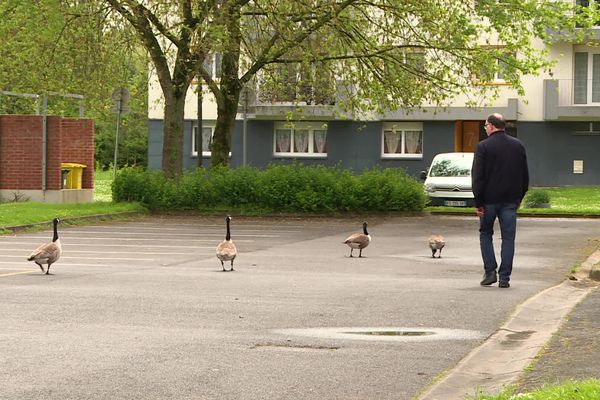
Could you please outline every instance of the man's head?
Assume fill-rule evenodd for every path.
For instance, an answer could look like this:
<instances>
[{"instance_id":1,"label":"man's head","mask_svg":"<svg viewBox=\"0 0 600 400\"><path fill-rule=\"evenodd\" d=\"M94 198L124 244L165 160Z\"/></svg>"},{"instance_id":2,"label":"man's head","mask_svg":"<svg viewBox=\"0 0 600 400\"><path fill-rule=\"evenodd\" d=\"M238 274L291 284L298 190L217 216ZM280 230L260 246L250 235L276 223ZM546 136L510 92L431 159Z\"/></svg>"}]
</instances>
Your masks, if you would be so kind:
<instances>
[{"instance_id":1,"label":"man's head","mask_svg":"<svg viewBox=\"0 0 600 400\"><path fill-rule=\"evenodd\" d=\"M487 117L484 127L488 136L497 131L504 131L506 124L504 117L499 113L494 113Z\"/></svg>"}]
</instances>

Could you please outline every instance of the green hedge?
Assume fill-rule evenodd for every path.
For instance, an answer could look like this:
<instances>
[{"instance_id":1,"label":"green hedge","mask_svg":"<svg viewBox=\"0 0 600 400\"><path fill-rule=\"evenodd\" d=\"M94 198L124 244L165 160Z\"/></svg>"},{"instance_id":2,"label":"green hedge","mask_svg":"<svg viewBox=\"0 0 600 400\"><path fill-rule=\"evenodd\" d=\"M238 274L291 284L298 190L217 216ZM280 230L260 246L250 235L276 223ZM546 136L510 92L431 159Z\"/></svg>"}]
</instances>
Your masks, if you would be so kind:
<instances>
[{"instance_id":1,"label":"green hedge","mask_svg":"<svg viewBox=\"0 0 600 400\"><path fill-rule=\"evenodd\" d=\"M152 210L225 210L275 212L323 212L406 211L421 211L425 206L427 199L420 183L399 169L376 169L368 170L359 175L353 175L350 171L335 167L293 165L273 165L263 169L243 167L233 169L226 167L199 169L186 173L178 179L169 180L159 171L149 171L138 168L125 168L120 171L112 187L113 201L138 201Z\"/></svg>"}]
</instances>

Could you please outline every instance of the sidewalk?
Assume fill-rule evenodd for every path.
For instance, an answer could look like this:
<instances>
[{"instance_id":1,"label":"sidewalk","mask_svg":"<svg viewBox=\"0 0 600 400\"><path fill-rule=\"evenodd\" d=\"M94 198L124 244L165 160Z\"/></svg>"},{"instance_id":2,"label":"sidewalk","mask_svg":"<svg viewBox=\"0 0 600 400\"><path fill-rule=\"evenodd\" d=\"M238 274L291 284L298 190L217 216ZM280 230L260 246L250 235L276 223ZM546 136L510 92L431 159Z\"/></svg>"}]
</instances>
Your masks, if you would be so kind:
<instances>
[{"instance_id":1,"label":"sidewalk","mask_svg":"<svg viewBox=\"0 0 600 400\"><path fill-rule=\"evenodd\" d=\"M597 280L598 272L594 266L600 262L600 250L592 254L583 264L572 280L567 280L534 296L521 305L503 326L485 342L466 356L457 366L420 396L418 400L464 400L478 393L497 394L510 385L517 385L517 392L527 392L548 384L559 383L572 379L600 378L600 328L600 292Z\"/></svg>"},{"instance_id":2,"label":"sidewalk","mask_svg":"<svg viewBox=\"0 0 600 400\"><path fill-rule=\"evenodd\" d=\"M532 370L524 374L518 382L518 392L526 392L547 384L559 383L569 379L580 380L591 378L600 379L600 332L600 291L596 287L589 295L580 302L568 316L566 321L552 338L540 355Z\"/></svg>"}]
</instances>

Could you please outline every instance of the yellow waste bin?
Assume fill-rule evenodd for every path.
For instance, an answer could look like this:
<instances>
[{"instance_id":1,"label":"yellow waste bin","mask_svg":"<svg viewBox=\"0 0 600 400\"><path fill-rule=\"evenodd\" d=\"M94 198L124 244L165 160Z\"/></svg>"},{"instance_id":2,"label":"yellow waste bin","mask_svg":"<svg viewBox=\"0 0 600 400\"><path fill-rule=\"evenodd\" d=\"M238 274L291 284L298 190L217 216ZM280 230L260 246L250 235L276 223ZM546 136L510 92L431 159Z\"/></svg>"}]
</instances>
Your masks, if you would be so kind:
<instances>
[{"instance_id":1,"label":"yellow waste bin","mask_svg":"<svg viewBox=\"0 0 600 400\"><path fill-rule=\"evenodd\" d=\"M83 164L73 163L61 163L62 189L82 189L82 181L83 169L87 167L87 166Z\"/></svg>"}]
</instances>

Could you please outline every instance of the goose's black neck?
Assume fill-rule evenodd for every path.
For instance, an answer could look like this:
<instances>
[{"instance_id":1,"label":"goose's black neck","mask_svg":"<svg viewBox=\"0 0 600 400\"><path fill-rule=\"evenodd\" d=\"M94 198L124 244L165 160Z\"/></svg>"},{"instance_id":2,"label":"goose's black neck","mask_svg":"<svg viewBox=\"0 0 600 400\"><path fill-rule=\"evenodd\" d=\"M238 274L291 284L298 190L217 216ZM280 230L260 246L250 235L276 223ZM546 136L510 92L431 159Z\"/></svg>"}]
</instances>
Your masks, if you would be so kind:
<instances>
[{"instance_id":1,"label":"goose's black neck","mask_svg":"<svg viewBox=\"0 0 600 400\"><path fill-rule=\"evenodd\" d=\"M54 230L53 239L52 241L55 242L58 240L58 229L57 231L58 221L56 220L53 221Z\"/></svg>"},{"instance_id":2,"label":"goose's black neck","mask_svg":"<svg viewBox=\"0 0 600 400\"><path fill-rule=\"evenodd\" d=\"M227 231L226 232L226 239L227 241L231 240L230 227L230 220L228 217L226 220Z\"/></svg>"},{"instance_id":3,"label":"goose's black neck","mask_svg":"<svg viewBox=\"0 0 600 400\"><path fill-rule=\"evenodd\" d=\"M367 223L365 223L367 222L363 223L363 233L366 235L368 235L367 227Z\"/></svg>"}]
</instances>

